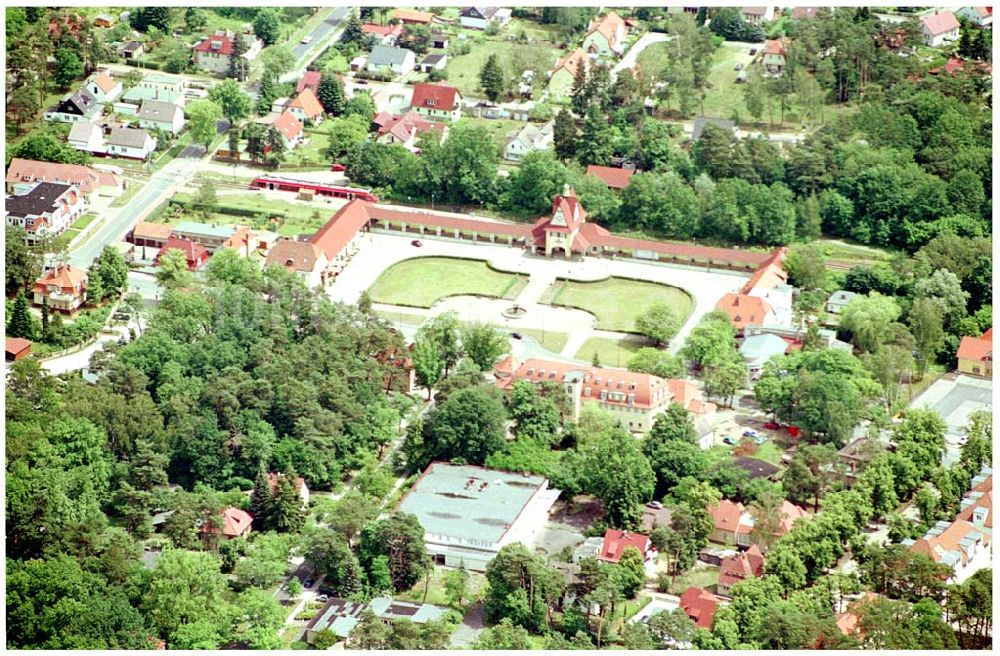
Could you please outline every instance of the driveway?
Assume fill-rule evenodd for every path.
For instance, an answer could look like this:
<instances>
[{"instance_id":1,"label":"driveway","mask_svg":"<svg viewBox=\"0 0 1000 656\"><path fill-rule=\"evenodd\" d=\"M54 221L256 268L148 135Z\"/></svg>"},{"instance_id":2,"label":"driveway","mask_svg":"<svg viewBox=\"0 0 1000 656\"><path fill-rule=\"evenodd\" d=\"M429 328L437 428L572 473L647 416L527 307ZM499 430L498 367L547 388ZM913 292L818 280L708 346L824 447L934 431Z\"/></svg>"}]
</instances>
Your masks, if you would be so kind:
<instances>
[{"instance_id":1,"label":"driveway","mask_svg":"<svg viewBox=\"0 0 1000 656\"><path fill-rule=\"evenodd\" d=\"M449 310L456 311L463 320L485 321L505 326L509 330L528 328L566 332L590 336L595 334L593 315L585 312L539 304L537 300L555 277L594 281L615 275L671 285L687 290L695 301L693 312L669 347L673 353L680 349L686 336L704 314L713 310L716 303L725 293L737 291L749 277L745 274L680 266L588 257L579 263L530 255L518 247L442 239L427 235L421 237L423 247L418 249L410 244L414 236L371 232L360 239L360 249L327 292L334 301L356 303L362 292L370 288L382 272L394 263L407 259L432 255L482 259L499 269L530 276L529 284L514 301L462 296L446 298L424 311L405 308L405 312L433 316ZM523 317L507 320L500 313L514 302L528 310Z\"/></svg>"},{"instance_id":2,"label":"driveway","mask_svg":"<svg viewBox=\"0 0 1000 656\"><path fill-rule=\"evenodd\" d=\"M661 612L669 612L679 607L680 598L676 596L663 593L643 593L652 597L652 601L627 621L630 623L645 622L650 617Z\"/></svg>"},{"instance_id":3,"label":"driveway","mask_svg":"<svg viewBox=\"0 0 1000 656\"><path fill-rule=\"evenodd\" d=\"M449 647L454 648L469 648L478 638L484 627L484 615L482 602L479 602L470 609L463 618L462 622L453 633L450 640Z\"/></svg>"},{"instance_id":4,"label":"driveway","mask_svg":"<svg viewBox=\"0 0 1000 656\"><path fill-rule=\"evenodd\" d=\"M640 37L632 46L618 64L613 67L611 71L612 80L614 79L620 71L630 69L636 64L639 56L645 48L654 43L670 41L671 37L665 33L657 32L647 32Z\"/></svg>"}]
</instances>

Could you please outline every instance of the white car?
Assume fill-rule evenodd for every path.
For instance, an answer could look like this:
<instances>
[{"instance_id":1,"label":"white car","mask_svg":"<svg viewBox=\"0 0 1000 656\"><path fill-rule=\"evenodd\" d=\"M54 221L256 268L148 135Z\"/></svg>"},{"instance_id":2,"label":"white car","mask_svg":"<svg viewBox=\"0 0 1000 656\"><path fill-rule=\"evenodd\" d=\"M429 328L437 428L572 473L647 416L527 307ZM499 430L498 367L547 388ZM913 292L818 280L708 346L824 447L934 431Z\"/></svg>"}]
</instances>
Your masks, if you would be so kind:
<instances>
[{"instance_id":1,"label":"white car","mask_svg":"<svg viewBox=\"0 0 1000 656\"><path fill-rule=\"evenodd\" d=\"M309 44L312 40L313 37L307 35L302 38L300 42L302 44Z\"/></svg>"}]
</instances>

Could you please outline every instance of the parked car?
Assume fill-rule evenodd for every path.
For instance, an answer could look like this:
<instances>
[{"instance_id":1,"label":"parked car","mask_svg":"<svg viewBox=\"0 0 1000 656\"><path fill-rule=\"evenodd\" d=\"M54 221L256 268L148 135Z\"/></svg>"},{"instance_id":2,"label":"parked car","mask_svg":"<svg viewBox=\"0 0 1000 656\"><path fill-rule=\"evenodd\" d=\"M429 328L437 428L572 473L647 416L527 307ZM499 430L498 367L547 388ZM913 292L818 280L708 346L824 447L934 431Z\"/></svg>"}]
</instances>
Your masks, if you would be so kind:
<instances>
[{"instance_id":1,"label":"parked car","mask_svg":"<svg viewBox=\"0 0 1000 656\"><path fill-rule=\"evenodd\" d=\"M751 48L749 51L750 56L753 56L757 54L757 48Z\"/></svg>"},{"instance_id":2,"label":"parked car","mask_svg":"<svg viewBox=\"0 0 1000 656\"><path fill-rule=\"evenodd\" d=\"M766 430L778 430L782 427L776 422L770 421L762 425Z\"/></svg>"},{"instance_id":3,"label":"parked car","mask_svg":"<svg viewBox=\"0 0 1000 656\"><path fill-rule=\"evenodd\" d=\"M317 601L321 602L325 602L329 599L328 595L324 594L320 594L317 598Z\"/></svg>"},{"instance_id":4,"label":"parked car","mask_svg":"<svg viewBox=\"0 0 1000 656\"><path fill-rule=\"evenodd\" d=\"M661 502L657 501L651 501L646 504L646 506L650 508L658 510L663 508L663 504Z\"/></svg>"},{"instance_id":5,"label":"parked car","mask_svg":"<svg viewBox=\"0 0 1000 656\"><path fill-rule=\"evenodd\" d=\"M727 436L723 438L723 442L726 444L730 445L734 445L738 444L739 440L736 438L732 436Z\"/></svg>"},{"instance_id":6,"label":"parked car","mask_svg":"<svg viewBox=\"0 0 1000 656\"><path fill-rule=\"evenodd\" d=\"M522 334L518 332L514 332L510 334L512 338L519 340L523 338Z\"/></svg>"},{"instance_id":7,"label":"parked car","mask_svg":"<svg viewBox=\"0 0 1000 656\"><path fill-rule=\"evenodd\" d=\"M422 242L419 240L411 240L411 245L415 247L422 247Z\"/></svg>"},{"instance_id":8,"label":"parked car","mask_svg":"<svg viewBox=\"0 0 1000 656\"><path fill-rule=\"evenodd\" d=\"M310 578L305 580L304 585L305 589L310 589L315 583L314 579Z\"/></svg>"},{"instance_id":9,"label":"parked car","mask_svg":"<svg viewBox=\"0 0 1000 656\"><path fill-rule=\"evenodd\" d=\"M756 434L751 438L757 445L761 445L768 440L767 436Z\"/></svg>"},{"instance_id":10,"label":"parked car","mask_svg":"<svg viewBox=\"0 0 1000 656\"><path fill-rule=\"evenodd\" d=\"M333 163L331 166L330 170L333 172L341 172L346 171L346 166L342 164L338 163Z\"/></svg>"},{"instance_id":11,"label":"parked car","mask_svg":"<svg viewBox=\"0 0 1000 656\"><path fill-rule=\"evenodd\" d=\"M309 44L312 40L312 36L307 35L303 37L300 41L301 44Z\"/></svg>"},{"instance_id":12,"label":"parked car","mask_svg":"<svg viewBox=\"0 0 1000 656\"><path fill-rule=\"evenodd\" d=\"M751 438L755 438L758 434L753 430L747 430L742 433L743 437Z\"/></svg>"},{"instance_id":13,"label":"parked car","mask_svg":"<svg viewBox=\"0 0 1000 656\"><path fill-rule=\"evenodd\" d=\"M743 64L741 63L737 63L735 66L734 70L739 71L743 68Z\"/></svg>"}]
</instances>

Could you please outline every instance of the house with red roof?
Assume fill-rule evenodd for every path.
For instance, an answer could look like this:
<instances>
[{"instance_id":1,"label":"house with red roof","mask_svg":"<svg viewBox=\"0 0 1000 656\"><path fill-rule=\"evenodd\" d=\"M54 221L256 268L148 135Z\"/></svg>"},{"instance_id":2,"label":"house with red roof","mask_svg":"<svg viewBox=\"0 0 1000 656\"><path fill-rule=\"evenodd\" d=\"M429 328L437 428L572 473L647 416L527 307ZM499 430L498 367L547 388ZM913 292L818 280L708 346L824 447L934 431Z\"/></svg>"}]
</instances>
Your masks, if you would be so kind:
<instances>
[{"instance_id":1,"label":"house with red roof","mask_svg":"<svg viewBox=\"0 0 1000 656\"><path fill-rule=\"evenodd\" d=\"M696 587L690 587L680 598L680 606L697 627L710 630L718 607L719 598L704 589Z\"/></svg>"},{"instance_id":2,"label":"house with red roof","mask_svg":"<svg viewBox=\"0 0 1000 656\"><path fill-rule=\"evenodd\" d=\"M246 537L251 531L253 517L247 512L237 508L227 507L221 510L217 517L204 519L199 530L205 535L216 535L225 540L241 537Z\"/></svg>"},{"instance_id":3,"label":"house with red roof","mask_svg":"<svg viewBox=\"0 0 1000 656\"><path fill-rule=\"evenodd\" d=\"M295 115L291 109L285 109L279 116L272 125L281 135L285 143L286 148L290 150L295 148L301 143L304 133L304 128L303 124Z\"/></svg>"},{"instance_id":4,"label":"house with red roof","mask_svg":"<svg viewBox=\"0 0 1000 656\"><path fill-rule=\"evenodd\" d=\"M973 479L973 488L963 497L958 514L952 522L942 520L933 525L923 537L914 541L904 541L912 552L923 554L938 563L950 566L954 574L948 579L948 583L962 583L978 570L990 567L992 562L992 471L987 474L981 474Z\"/></svg>"},{"instance_id":5,"label":"house with red roof","mask_svg":"<svg viewBox=\"0 0 1000 656\"><path fill-rule=\"evenodd\" d=\"M29 340L21 338L5 337L5 362L14 362L22 359L30 355L32 343Z\"/></svg>"},{"instance_id":6,"label":"house with red roof","mask_svg":"<svg viewBox=\"0 0 1000 656\"><path fill-rule=\"evenodd\" d=\"M107 72L100 72L89 78L85 84L87 91L100 103L104 103L113 102L123 91L123 86L121 82L112 78Z\"/></svg>"},{"instance_id":7,"label":"house with red roof","mask_svg":"<svg viewBox=\"0 0 1000 656\"><path fill-rule=\"evenodd\" d=\"M630 179L636 170L596 165L588 165L585 174L594 177L602 181L610 188L616 191L623 189L629 185Z\"/></svg>"},{"instance_id":8,"label":"house with red roof","mask_svg":"<svg viewBox=\"0 0 1000 656\"><path fill-rule=\"evenodd\" d=\"M425 83L414 84L413 94L411 100L411 106L414 111L429 119L454 121L461 117L462 97L460 92L454 87L444 85Z\"/></svg>"},{"instance_id":9,"label":"house with red roof","mask_svg":"<svg viewBox=\"0 0 1000 656\"><path fill-rule=\"evenodd\" d=\"M769 304L759 297L729 292L724 295L717 303L714 309L721 311L728 315L738 338L742 338L746 327L750 325L760 326L774 321L774 315Z\"/></svg>"},{"instance_id":10,"label":"house with red roof","mask_svg":"<svg viewBox=\"0 0 1000 656\"><path fill-rule=\"evenodd\" d=\"M310 497L310 492L303 477L297 477L295 483L296 490L302 502L303 507L308 506ZM268 485L272 493L277 491L279 482L284 475L280 473L270 472L268 475Z\"/></svg>"},{"instance_id":11,"label":"house with red roof","mask_svg":"<svg viewBox=\"0 0 1000 656\"><path fill-rule=\"evenodd\" d=\"M754 526L754 518L745 506L741 503L723 499L719 503L706 508L713 519L714 529L708 540L721 544L727 544L748 547L752 544L750 534ZM788 533L796 522L801 519L810 516L808 512L784 499L779 511L780 517L774 535L780 537Z\"/></svg>"},{"instance_id":12,"label":"house with red roof","mask_svg":"<svg viewBox=\"0 0 1000 656\"><path fill-rule=\"evenodd\" d=\"M362 31L367 35L375 37L380 45L391 46L395 46L399 38L403 32L403 23L398 23L387 25L379 25L368 23L362 24Z\"/></svg>"},{"instance_id":13,"label":"house with red roof","mask_svg":"<svg viewBox=\"0 0 1000 656\"><path fill-rule=\"evenodd\" d=\"M323 107L316 95L310 88L303 89L287 106L287 109L299 120L303 122L310 122L314 125L318 125L322 120L324 116L324 112Z\"/></svg>"},{"instance_id":14,"label":"house with red roof","mask_svg":"<svg viewBox=\"0 0 1000 656\"><path fill-rule=\"evenodd\" d=\"M723 558L716 587L716 594L723 597L728 597L732 587L743 580L762 576L765 562L764 556L757 545L753 545L746 551Z\"/></svg>"},{"instance_id":15,"label":"house with red roof","mask_svg":"<svg viewBox=\"0 0 1000 656\"><path fill-rule=\"evenodd\" d=\"M36 182L56 182L75 186L87 202L93 199L95 195L114 197L121 195L125 187L124 179L115 174L81 165L52 163L17 158L13 158L8 166L6 178L6 192L19 194L31 188Z\"/></svg>"},{"instance_id":16,"label":"house with red roof","mask_svg":"<svg viewBox=\"0 0 1000 656\"><path fill-rule=\"evenodd\" d=\"M548 93L555 99L564 99L569 97L576 76L580 67L589 70L591 58L583 48L578 48L565 57L558 59L553 69L549 74Z\"/></svg>"},{"instance_id":17,"label":"house with red roof","mask_svg":"<svg viewBox=\"0 0 1000 656\"><path fill-rule=\"evenodd\" d=\"M155 264L159 265L161 258L170 250L179 250L184 253L189 271L196 271L200 269L208 259L210 255L207 249L200 244L189 239L174 236L170 236L167 240L162 248L157 254L155 258Z\"/></svg>"},{"instance_id":18,"label":"house with red roof","mask_svg":"<svg viewBox=\"0 0 1000 656\"><path fill-rule=\"evenodd\" d=\"M265 266L280 266L301 276L305 279L307 285L311 287L322 286L325 280L325 276L328 266L328 261L326 255L320 247L313 243L289 239L283 239L276 242L267 255Z\"/></svg>"},{"instance_id":19,"label":"house with red roof","mask_svg":"<svg viewBox=\"0 0 1000 656\"><path fill-rule=\"evenodd\" d=\"M612 11L598 20L592 21L582 43L582 48L588 53L606 57L621 55L624 49L624 43L626 32L625 22L616 12Z\"/></svg>"},{"instance_id":20,"label":"house with red roof","mask_svg":"<svg viewBox=\"0 0 1000 656\"><path fill-rule=\"evenodd\" d=\"M307 88L312 90L314 94L318 94L318 88L321 81L322 73L319 71L305 71L296 88L296 93L300 93Z\"/></svg>"},{"instance_id":21,"label":"house with red roof","mask_svg":"<svg viewBox=\"0 0 1000 656\"><path fill-rule=\"evenodd\" d=\"M430 132L437 132L437 141L443 141L446 137L448 129L446 125L430 121L413 110L401 115L393 115L386 112L381 112L372 120L376 127L376 142L384 144L400 144L412 152L418 153L417 139Z\"/></svg>"},{"instance_id":22,"label":"house with red roof","mask_svg":"<svg viewBox=\"0 0 1000 656\"><path fill-rule=\"evenodd\" d=\"M430 25L434 18L434 14L430 12L419 11L407 8L398 8L391 11L390 18L393 20L397 20L404 24Z\"/></svg>"},{"instance_id":23,"label":"house with red roof","mask_svg":"<svg viewBox=\"0 0 1000 656\"><path fill-rule=\"evenodd\" d=\"M934 14L920 18L923 41L926 46L937 47L959 39L960 26L957 17L950 11L945 11L936 10Z\"/></svg>"},{"instance_id":24,"label":"house with red roof","mask_svg":"<svg viewBox=\"0 0 1000 656\"><path fill-rule=\"evenodd\" d=\"M369 211L370 203L354 199L338 211L328 222L309 238L309 242L319 246L328 262L327 266L330 276L335 277L345 267L360 247L360 241L367 232L371 218Z\"/></svg>"},{"instance_id":25,"label":"house with red roof","mask_svg":"<svg viewBox=\"0 0 1000 656\"><path fill-rule=\"evenodd\" d=\"M603 542L597 556L598 561L614 564L619 562L626 548L634 548L642 555L645 568L649 575L655 573L657 554L657 550L652 544L648 536L642 534L612 529L607 529L604 536Z\"/></svg>"},{"instance_id":26,"label":"house with red roof","mask_svg":"<svg viewBox=\"0 0 1000 656\"><path fill-rule=\"evenodd\" d=\"M47 298L49 309L67 313L72 313L84 305L86 300L87 272L69 265L60 263L45 273L35 281L33 288L33 302L40 307Z\"/></svg>"},{"instance_id":27,"label":"house with red roof","mask_svg":"<svg viewBox=\"0 0 1000 656\"><path fill-rule=\"evenodd\" d=\"M765 40L765 44L761 52L761 64L764 74L768 76L778 77L782 74L787 64L787 55L791 40L783 36L776 39L771 39Z\"/></svg>"},{"instance_id":28,"label":"house with red roof","mask_svg":"<svg viewBox=\"0 0 1000 656\"><path fill-rule=\"evenodd\" d=\"M992 25L992 7L978 7L962 6L956 13L959 18L963 18L980 27L990 29Z\"/></svg>"},{"instance_id":29,"label":"house with red roof","mask_svg":"<svg viewBox=\"0 0 1000 656\"><path fill-rule=\"evenodd\" d=\"M859 625L866 606L882 597L875 592L866 592L861 598L851 601L848 605L846 610L835 615L836 623L839 630L846 636L862 639L863 635Z\"/></svg>"},{"instance_id":30,"label":"house with red roof","mask_svg":"<svg viewBox=\"0 0 1000 656\"><path fill-rule=\"evenodd\" d=\"M226 74L230 66L230 61L234 53L235 39L243 39L248 49L243 56L247 61L253 60L263 47L263 43L254 36L252 32L239 34L229 30L206 37L193 47L193 59L195 66L203 70L222 75Z\"/></svg>"},{"instance_id":31,"label":"house with red roof","mask_svg":"<svg viewBox=\"0 0 1000 656\"><path fill-rule=\"evenodd\" d=\"M964 336L961 341L957 352L958 372L984 378L992 378L992 327L979 337Z\"/></svg>"}]
</instances>

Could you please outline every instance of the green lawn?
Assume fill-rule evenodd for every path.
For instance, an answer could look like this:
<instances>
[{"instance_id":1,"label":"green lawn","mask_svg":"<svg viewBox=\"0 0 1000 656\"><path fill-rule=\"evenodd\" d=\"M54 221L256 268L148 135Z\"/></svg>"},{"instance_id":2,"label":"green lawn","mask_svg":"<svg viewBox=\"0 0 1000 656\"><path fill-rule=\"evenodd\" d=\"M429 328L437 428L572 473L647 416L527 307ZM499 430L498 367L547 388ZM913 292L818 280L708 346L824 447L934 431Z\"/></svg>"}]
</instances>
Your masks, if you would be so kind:
<instances>
[{"instance_id":1,"label":"green lawn","mask_svg":"<svg viewBox=\"0 0 1000 656\"><path fill-rule=\"evenodd\" d=\"M93 222L97 218L97 214L93 212L87 212L72 224L69 229L74 230L81 231Z\"/></svg>"},{"instance_id":2,"label":"green lawn","mask_svg":"<svg viewBox=\"0 0 1000 656\"><path fill-rule=\"evenodd\" d=\"M776 465L781 465L781 458L783 451L770 439L759 446L757 450L751 457Z\"/></svg>"},{"instance_id":3,"label":"green lawn","mask_svg":"<svg viewBox=\"0 0 1000 656\"><path fill-rule=\"evenodd\" d=\"M329 144L329 135L328 130L332 123L323 124L316 130L311 129L306 131L306 140L303 144L291 151L288 155L284 165L301 168L314 167L325 170L329 168L330 159L325 152Z\"/></svg>"},{"instance_id":4,"label":"green lawn","mask_svg":"<svg viewBox=\"0 0 1000 656\"><path fill-rule=\"evenodd\" d=\"M497 146L498 150L502 149L511 137L515 136L528 122L506 119L493 119L464 117L455 124L467 124L484 127L489 131L492 139Z\"/></svg>"},{"instance_id":5,"label":"green lawn","mask_svg":"<svg viewBox=\"0 0 1000 656\"><path fill-rule=\"evenodd\" d=\"M285 215L277 231L282 236L309 235L314 233L327 222L333 213L332 209L288 201L267 199L265 209ZM259 193L219 194L217 205L242 209L264 211L262 204L262 197ZM208 221L226 224L247 224L251 217L220 214L213 213ZM173 197L179 201L191 201L192 194L179 193ZM183 217L178 220L207 221L198 217Z\"/></svg>"},{"instance_id":6,"label":"green lawn","mask_svg":"<svg viewBox=\"0 0 1000 656\"><path fill-rule=\"evenodd\" d=\"M495 298L514 298L526 282L526 278L515 274L503 273L490 269L484 261L441 257L419 257L399 262L383 272L369 291L373 301L388 304L421 307L430 307L439 300L449 296L471 294Z\"/></svg>"},{"instance_id":7,"label":"green lawn","mask_svg":"<svg viewBox=\"0 0 1000 656\"><path fill-rule=\"evenodd\" d=\"M578 360L592 362L596 351L600 366L625 368L631 356L641 348L650 345L647 341L637 338L626 338L617 340L601 337L591 337L584 343L574 356Z\"/></svg>"},{"instance_id":8,"label":"green lawn","mask_svg":"<svg viewBox=\"0 0 1000 656\"><path fill-rule=\"evenodd\" d=\"M445 589L445 580L450 568L434 567L429 580L422 579L410 589L396 595L396 599L415 602L424 602L424 595L426 587L426 603L448 607L449 605ZM486 584L485 574L469 571L469 579L466 596L463 600L464 607L481 597L485 590Z\"/></svg>"},{"instance_id":9,"label":"green lawn","mask_svg":"<svg viewBox=\"0 0 1000 656\"><path fill-rule=\"evenodd\" d=\"M381 318L391 321L407 324L415 326L420 326L427 318L423 315L399 311L375 310L375 314Z\"/></svg>"},{"instance_id":10,"label":"green lawn","mask_svg":"<svg viewBox=\"0 0 1000 656\"><path fill-rule=\"evenodd\" d=\"M535 83L536 91L542 89L546 82L545 73L552 68L556 60L562 53L555 48L537 43L523 44L506 40L499 37L485 37L484 43L476 43L474 38L470 53L449 58L446 68L447 74L447 83L458 88L463 95L479 98L483 97L479 79L480 72L490 54L496 54L501 64L507 71L508 76L519 75L526 69L535 70Z\"/></svg>"},{"instance_id":11,"label":"green lawn","mask_svg":"<svg viewBox=\"0 0 1000 656\"><path fill-rule=\"evenodd\" d=\"M565 346L568 339L568 334L564 333L548 331L543 331L539 329L517 329L514 331L519 332L536 340L544 348L555 353L560 353Z\"/></svg>"},{"instance_id":12,"label":"green lawn","mask_svg":"<svg viewBox=\"0 0 1000 656\"><path fill-rule=\"evenodd\" d=\"M541 303L577 308L595 314L598 329L623 332L635 332L635 319L654 303L662 302L675 309L682 326L693 309L693 302L687 293L677 288L666 285L617 277L612 277L598 282L580 282L558 279L542 296Z\"/></svg>"},{"instance_id":13,"label":"green lawn","mask_svg":"<svg viewBox=\"0 0 1000 656\"><path fill-rule=\"evenodd\" d=\"M134 179L128 179L128 183L125 191L111 202L110 207L114 208L124 206L143 188L145 183Z\"/></svg>"},{"instance_id":14,"label":"green lawn","mask_svg":"<svg viewBox=\"0 0 1000 656\"><path fill-rule=\"evenodd\" d=\"M683 594L689 587L694 586L713 591L718 581L720 570L716 567L697 567L677 577L676 580L670 588L669 593L678 595Z\"/></svg>"}]
</instances>

